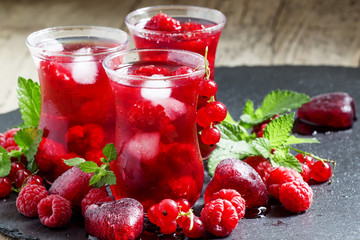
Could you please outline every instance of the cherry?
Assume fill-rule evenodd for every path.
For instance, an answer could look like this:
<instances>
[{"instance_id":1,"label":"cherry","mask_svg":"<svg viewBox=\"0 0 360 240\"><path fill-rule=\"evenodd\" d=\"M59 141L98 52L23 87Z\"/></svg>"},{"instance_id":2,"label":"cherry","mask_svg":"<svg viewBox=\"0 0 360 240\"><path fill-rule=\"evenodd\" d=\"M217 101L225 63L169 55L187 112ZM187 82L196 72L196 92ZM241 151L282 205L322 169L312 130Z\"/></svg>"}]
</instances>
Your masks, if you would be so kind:
<instances>
[{"instance_id":1,"label":"cherry","mask_svg":"<svg viewBox=\"0 0 360 240\"><path fill-rule=\"evenodd\" d=\"M332 171L331 166L326 162L318 161L314 163L311 170L311 176L315 181L322 182L328 181L332 175Z\"/></svg>"},{"instance_id":2,"label":"cherry","mask_svg":"<svg viewBox=\"0 0 360 240\"><path fill-rule=\"evenodd\" d=\"M2 198L7 197L10 193L12 188L12 184L10 179L6 177L0 177L0 198Z\"/></svg>"},{"instance_id":3,"label":"cherry","mask_svg":"<svg viewBox=\"0 0 360 240\"><path fill-rule=\"evenodd\" d=\"M200 96L210 97L215 95L218 89L217 84L216 85L215 81L209 80L204 80L199 82L199 87L198 91Z\"/></svg>"},{"instance_id":4,"label":"cherry","mask_svg":"<svg viewBox=\"0 0 360 240\"><path fill-rule=\"evenodd\" d=\"M8 173L8 178L12 181L16 180L15 179L15 178L17 171L22 169L26 169L25 165L23 163L19 162L12 162L11 165L11 169L9 175Z\"/></svg>"},{"instance_id":5,"label":"cherry","mask_svg":"<svg viewBox=\"0 0 360 240\"><path fill-rule=\"evenodd\" d=\"M208 118L205 107L201 107L203 108L200 108L197 112L196 118L197 124L201 126L202 127L209 127L211 125L211 121Z\"/></svg>"},{"instance_id":6,"label":"cherry","mask_svg":"<svg viewBox=\"0 0 360 240\"><path fill-rule=\"evenodd\" d=\"M209 103L205 106L207 117L208 115L208 119L213 122L219 122L223 121L226 117L227 113L227 109L225 105L222 103L218 101L214 101Z\"/></svg>"},{"instance_id":7,"label":"cherry","mask_svg":"<svg viewBox=\"0 0 360 240\"><path fill-rule=\"evenodd\" d=\"M17 171L15 176L14 183L16 187L17 188L21 188L27 178L31 176L31 172L29 170L25 169L21 169Z\"/></svg>"},{"instance_id":8,"label":"cherry","mask_svg":"<svg viewBox=\"0 0 360 240\"><path fill-rule=\"evenodd\" d=\"M29 177L26 182L27 185L44 185L44 181L43 181L42 177L41 177L38 175L33 175Z\"/></svg>"},{"instance_id":9,"label":"cherry","mask_svg":"<svg viewBox=\"0 0 360 240\"><path fill-rule=\"evenodd\" d=\"M216 128L212 127L207 127L203 129L201 135L201 139L203 143L209 145L213 145L219 142L221 137L221 135L220 131Z\"/></svg>"}]
</instances>

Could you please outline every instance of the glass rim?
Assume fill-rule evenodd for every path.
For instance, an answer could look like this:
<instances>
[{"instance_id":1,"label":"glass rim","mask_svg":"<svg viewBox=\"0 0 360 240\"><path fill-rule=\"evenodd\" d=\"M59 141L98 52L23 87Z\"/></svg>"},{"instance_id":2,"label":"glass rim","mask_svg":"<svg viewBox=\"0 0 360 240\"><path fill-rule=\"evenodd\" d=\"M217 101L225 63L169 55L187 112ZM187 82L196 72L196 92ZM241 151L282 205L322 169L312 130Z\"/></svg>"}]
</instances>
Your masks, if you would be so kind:
<instances>
[{"instance_id":1,"label":"glass rim","mask_svg":"<svg viewBox=\"0 0 360 240\"><path fill-rule=\"evenodd\" d=\"M129 35L124 31L118 28L90 25L69 25L65 26L58 26L41 29L31 33L26 39L26 44L30 50L36 52L36 54L41 55L55 56L64 57L81 57L94 56L105 55L121 50L126 47L130 40ZM51 50L45 48L37 45L43 41L51 40L56 38L50 36L36 41L36 38L49 34L57 32L61 33L74 30L93 30L114 32L121 35L121 38L113 38L105 37L105 39L110 39L114 40L120 44L114 47L107 48L102 51L95 53L86 53L65 51ZM72 37L83 36L91 37L91 34L87 35L74 34ZM122 39L126 41L118 41Z\"/></svg>"},{"instance_id":2,"label":"glass rim","mask_svg":"<svg viewBox=\"0 0 360 240\"><path fill-rule=\"evenodd\" d=\"M219 10L206 7L199 6L185 5L159 5L155 6L151 6L137 9L129 13L125 18L125 23L130 30L135 30L142 33L154 35L161 35L165 36L168 35L175 36L182 35L188 33L199 33L216 31L224 27L226 22L226 18L224 14ZM221 17L221 21L212 26L206 27L202 29L188 31L176 32L170 32L146 29L137 27L136 24L130 23L130 19L135 15L139 15L150 10L158 10L159 12L162 10L175 10L177 9L185 10L188 9L194 9L199 11L203 11L205 10L216 14Z\"/></svg>"},{"instance_id":3,"label":"glass rim","mask_svg":"<svg viewBox=\"0 0 360 240\"><path fill-rule=\"evenodd\" d=\"M145 76L131 75L124 73L119 73L113 68L109 66L110 61L116 58L123 56L127 54L147 52L173 52L183 54L187 54L187 55L196 57L204 61L204 57L200 54L193 52L185 50L175 49L159 49L137 48L132 49L124 50L108 55L104 60L102 64L105 71L118 78L122 78L127 80L144 81L159 81L159 80L163 81L167 80L172 81L194 76L201 75L205 75L205 69L203 65L197 67L194 72L179 75L171 76L162 76L158 78L154 78L153 76ZM127 63L122 63L117 66L127 65ZM113 81L111 77L108 78ZM119 81L114 81L117 82Z\"/></svg>"}]
</instances>

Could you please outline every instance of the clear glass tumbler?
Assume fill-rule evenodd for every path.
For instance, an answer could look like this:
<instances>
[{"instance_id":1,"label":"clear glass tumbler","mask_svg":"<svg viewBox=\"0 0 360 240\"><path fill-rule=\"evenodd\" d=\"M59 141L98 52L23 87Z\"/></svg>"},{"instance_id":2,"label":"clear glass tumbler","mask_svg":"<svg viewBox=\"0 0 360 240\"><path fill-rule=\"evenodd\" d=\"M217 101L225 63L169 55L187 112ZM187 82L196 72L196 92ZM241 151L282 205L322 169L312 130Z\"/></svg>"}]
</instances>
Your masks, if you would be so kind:
<instances>
[{"instance_id":1,"label":"clear glass tumbler","mask_svg":"<svg viewBox=\"0 0 360 240\"><path fill-rule=\"evenodd\" d=\"M61 160L76 157L80 157L100 163L100 157L102 157L102 149L106 143L113 142L115 121L114 99L109 80L102 66L102 62L107 55L125 49L130 37L123 31L113 28L93 26L64 26L40 30L29 35L26 42L31 53L38 71L41 91L41 111L39 127L44 130L44 135L35 159L41 172L50 183L69 168Z\"/></svg>"},{"instance_id":2,"label":"clear glass tumbler","mask_svg":"<svg viewBox=\"0 0 360 240\"><path fill-rule=\"evenodd\" d=\"M197 140L196 125L196 107L198 95L198 85L204 75L204 68L198 68L204 64L203 56L192 52L180 50L154 49L135 49L111 55L104 60L103 64L112 85L115 101L116 115L115 145L118 152L118 158L109 165L117 177L117 184L112 187L112 193L116 199L127 197L135 198L142 203L145 209L165 198L178 199L187 199L192 205L198 200L203 185L204 173L203 165Z\"/></svg>"}]
</instances>

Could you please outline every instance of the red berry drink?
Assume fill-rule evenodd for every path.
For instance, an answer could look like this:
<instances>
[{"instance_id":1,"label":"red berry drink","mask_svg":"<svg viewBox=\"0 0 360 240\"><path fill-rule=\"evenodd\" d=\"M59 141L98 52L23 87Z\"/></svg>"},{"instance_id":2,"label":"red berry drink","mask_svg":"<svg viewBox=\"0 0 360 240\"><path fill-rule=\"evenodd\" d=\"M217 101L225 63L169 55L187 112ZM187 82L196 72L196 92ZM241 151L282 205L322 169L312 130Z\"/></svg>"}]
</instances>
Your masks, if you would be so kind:
<instances>
[{"instance_id":1,"label":"red berry drink","mask_svg":"<svg viewBox=\"0 0 360 240\"><path fill-rule=\"evenodd\" d=\"M76 157L80 157L100 163L100 159L104 145L113 141L113 135L115 123L115 113L113 96L109 80L102 66L103 59L109 54L126 48L128 41L127 33L117 29L89 26L71 26L45 29L31 34L26 41L38 71L41 90L41 110L39 128L44 130L43 140L40 144L38 152L35 158L42 175L51 182L68 169L62 160Z\"/></svg>"},{"instance_id":2,"label":"red berry drink","mask_svg":"<svg viewBox=\"0 0 360 240\"><path fill-rule=\"evenodd\" d=\"M116 113L115 145L118 152L118 159L110 163L111 170L116 174L117 184L111 188L115 199L126 197L134 198L142 203L145 209L167 198L174 199L186 199L193 205L199 197L203 183L204 174L203 165L198 146L196 131L196 110L199 82L204 78L204 69L196 67L203 65L203 57L198 54L181 50L144 49L127 51L112 55L105 59L103 64L112 84L115 99Z\"/></svg>"},{"instance_id":3,"label":"red berry drink","mask_svg":"<svg viewBox=\"0 0 360 240\"><path fill-rule=\"evenodd\" d=\"M225 17L220 11L203 7L189 6L177 5L179 6L155 6L138 9L128 14L125 20L127 26L133 38L137 48L149 48L182 49L198 53L204 56L206 47L208 47L208 52L207 57L210 69L210 79L214 79L214 67L216 50L221 33L226 21ZM205 160L210 154L214 150L215 146L210 146L203 143L199 135L200 152ZM204 97L200 97L198 103L198 108L205 106L209 98ZM200 127L198 130L201 131Z\"/></svg>"}]
</instances>

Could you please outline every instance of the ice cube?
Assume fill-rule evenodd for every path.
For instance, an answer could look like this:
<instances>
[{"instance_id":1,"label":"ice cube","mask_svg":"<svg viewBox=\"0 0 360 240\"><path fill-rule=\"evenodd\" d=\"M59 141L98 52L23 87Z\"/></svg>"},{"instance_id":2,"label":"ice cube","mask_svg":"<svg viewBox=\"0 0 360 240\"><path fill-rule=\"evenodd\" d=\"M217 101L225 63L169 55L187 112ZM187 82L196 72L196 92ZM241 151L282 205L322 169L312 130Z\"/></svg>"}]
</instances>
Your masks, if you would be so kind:
<instances>
[{"instance_id":1,"label":"ice cube","mask_svg":"<svg viewBox=\"0 0 360 240\"><path fill-rule=\"evenodd\" d=\"M176 99L169 97L171 98L161 99L162 98L153 99L153 104L156 105L158 104L164 107L164 110L166 114L170 119L172 121L186 113L187 109L185 104L182 102Z\"/></svg>"},{"instance_id":2,"label":"ice cube","mask_svg":"<svg viewBox=\"0 0 360 240\"><path fill-rule=\"evenodd\" d=\"M133 136L130 140L125 146L126 152L130 153L134 158L141 159L141 161L150 161L156 157L158 155L159 151L160 137L160 133L156 132L151 132L153 133L140 133Z\"/></svg>"},{"instance_id":3,"label":"ice cube","mask_svg":"<svg viewBox=\"0 0 360 240\"><path fill-rule=\"evenodd\" d=\"M64 50L63 46L61 42L55 39L52 39L48 41L42 43L41 46L43 48L48 50L46 51L55 52L62 52Z\"/></svg>"},{"instance_id":4,"label":"ice cube","mask_svg":"<svg viewBox=\"0 0 360 240\"><path fill-rule=\"evenodd\" d=\"M98 65L93 56L87 55L83 56L80 56L78 60L71 63L71 71L74 81L80 84L93 84L96 82L96 78L98 74ZM82 48L74 52L75 56L77 54L81 55L91 53L91 49L89 48Z\"/></svg>"},{"instance_id":5,"label":"ice cube","mask_svg":"<svg viewBox=\"0 0 360 240\"><path fill-rule=\"evenodd\" d=\"M142 97L146 99L151 100L155 98L168 98L171 94L172 91L170 87L170 83L168 81L162 80L153 80L155 81L149 80L151 81L145 81L141 90L141 93ZM163 77L163 75L155 74L148 78L157 79L160 77Z\"/></svg>"}]
</instances>

